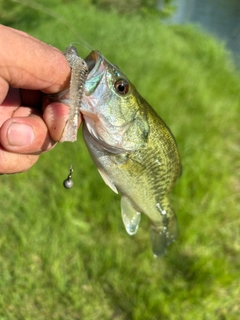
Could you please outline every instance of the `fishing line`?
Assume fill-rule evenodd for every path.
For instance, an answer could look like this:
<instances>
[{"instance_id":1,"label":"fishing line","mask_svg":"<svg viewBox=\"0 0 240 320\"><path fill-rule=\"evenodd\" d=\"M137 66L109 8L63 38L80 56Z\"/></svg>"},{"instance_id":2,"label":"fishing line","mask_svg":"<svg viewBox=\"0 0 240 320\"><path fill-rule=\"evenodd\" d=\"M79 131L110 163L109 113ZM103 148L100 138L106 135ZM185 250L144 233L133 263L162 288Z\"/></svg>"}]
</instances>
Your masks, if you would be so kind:
<instances>
[{"instance_id":1,"label":"fishing line","mask_svg":"<svg viewBox=\"0 0 240 320\"><path fill-rule=\"evenodd\" d=\"M81 37L79 35L75 28L74 29L63 16L55 12L50 8L44 7L42 4L26 0L9 0L13 3L16 3L23 6L27 7L47 15L55 19L61 23L69 29L72 33L79 41L75 41L70 44L72 45L76 45L81 46L90 51L92 51L93 47ZM63 186L67 189L68 189L72 188L74 183L72 178L73 174L73 165L74 161L70 161L71 165L69 167L69 172L66 179L63 182ZM76 144L73 148L77 148Z\"/></svg>"},{"instance_id":2,"label":"fishing line","mask_svg":"<svg viewBox=\"0 0 240 320\"><path fill-rule=\"evenodd\" d=\"M66 178L63 182L63 186L67 189L68 189L72 188L73 184L72 176L73 172L73 167L71 163L69 170L69 173L67 179Z\"/></svg>"},{"instance_id":3,"label":"fishing line","mask_svg":"<svg viewBox=\"0 0 240 320\"><path fill-rule=\"evenodd\" d=\"M71 189L73 186L74 184L73 179L72 175L73 176L74 169L73 168L77 166L75 166L75 162L72 156L70 160L71 165L69 167L69 171L67 177L63 182L63 184L64 188L69 189ZM78 140L72 145L73 149L71 152L73 154L79 153L78 152L78 146L77 141L80 141Z\"/></svg>"},{"instance_id":4,"label":"fishing line","mask_svg":"<svg viewBox=\"0 0 240 320\"><path fill-rule=\"evenodd\" d=\"M76 44L81 46L90 51L94 50L93 49L82 37L79 37L79 35L76 31L68 22L64 17L60 15L55 13L52 9L44 7L43 5L35 2L31 2L27 0L11 0L11 2L28 7L39 12L41 12L51 17L52 17L67 27L79 41L80 42L72 42L71 45ZM73 182L72 178L73 172L73 161L70 163L72 163L69 167L69 172L67 177L63 182L63 186L67 189L68 189L72 188L74 183ZM75 149L78 146L74 146Z\"/></svg>"},{"instance_id":5,"label":"fishing line","mask_svg":"<svg viewBox=\"0 0 240 320\"><path fill-rule=\"evenodd\" d=\"M63 24L64 25L70 30L77 39L79 39L81 45L90 51L93 50L93 47L81 37L79 35L76 31L76 29L71 26L68 22L62 15L58 14L55 13L51 8L47 8L45 7L41 4L34 2L33 2L26 0L10 0L11 2L16 3L40 12L44 13L49 16L52 17Z\"/></svg>"}]
</instances>

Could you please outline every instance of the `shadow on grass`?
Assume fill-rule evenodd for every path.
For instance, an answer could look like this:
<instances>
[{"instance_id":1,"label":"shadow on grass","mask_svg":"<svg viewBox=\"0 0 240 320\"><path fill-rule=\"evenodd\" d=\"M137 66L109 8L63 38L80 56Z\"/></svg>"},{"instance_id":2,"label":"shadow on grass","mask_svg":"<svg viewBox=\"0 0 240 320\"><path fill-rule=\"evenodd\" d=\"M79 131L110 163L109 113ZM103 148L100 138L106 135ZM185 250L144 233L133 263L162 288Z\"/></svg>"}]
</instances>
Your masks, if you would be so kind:
<instances>
[{"instance_id":1,"label":"shadow on grass","mask_svg":"<svg viewBox=\"0 0 240 320\"><path fill-rule=\"evenodd\" d=\"M173 278L177 276L182 278L189 289L193 288L199 283L203 282L207 282L207 287L202 287L202 289L208 291L210 286L213 282L213 274L211 269L208 263L208 259L202 256L200 257L196 255L190 255L186 253L176 252L166 257L167 261L167 273L169 278Z\"/></svg>"},{"instance_id":2,"label":"shadow on grass","mask_svg":"<svg viewBox=\"0 0 240 320\"><path fill-rule=\"evenodd\" d=\"M169 314L184 309L184 304L195 304L199 305L200 301L204 299L214 291L215 279L211 261L209 264L209 258L192 253L178 252L178 248L171 246L166 254L163 258L155 259L150 257L146 260L146 252L137 251L135 246L133 250L129 250L129 260L124 252L121 253L122 247L114 251L111 249L106 248L106 252L95 252L94 262L88 259L83 255L84 266L90 280L95 283L96 279L102 284L101 287L107 300L111 310L113 310L112 318L124 320L133 319L148 319L153 320L166 319L170 319ZM151 310L151 318L149 318L149 310ZM123 257L120 262L119 255Z\"/></svg>"}]
</instances>

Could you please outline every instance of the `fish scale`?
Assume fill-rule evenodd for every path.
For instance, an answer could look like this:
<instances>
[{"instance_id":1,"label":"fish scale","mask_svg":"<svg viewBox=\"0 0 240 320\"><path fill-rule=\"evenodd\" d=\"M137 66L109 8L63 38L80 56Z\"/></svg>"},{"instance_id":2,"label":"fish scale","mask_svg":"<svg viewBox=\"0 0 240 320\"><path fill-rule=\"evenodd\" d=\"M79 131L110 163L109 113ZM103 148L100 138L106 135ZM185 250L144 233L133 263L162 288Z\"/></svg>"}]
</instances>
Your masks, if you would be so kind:
<instances>
[{"instance_id":1,"label":"fish scale","mask_svg":"<svg viewBox=\"0 0 240 320\"><path fill-rule=\"evenodd\" d=\"M164 254L168 245L176 239L177 235L176 217L169 201L169 193L181 172L180 158L175 140L170 130L148 103L140 96L136 89L118 67L112 64L97 51L92 51L85 60L88 67L88 73L85 81L80 103L80 110L83 120L83 136L91 156L106 184L115 192L121 194L121 214L127 232L132 235L137 232L142 213L149 217L151 224L151 233L152 249L155 256L160 256ZM74 59L80 61L76 50L71 48L66 51L71 53L71 64L74 75L82 70L74 70ZM71 101L70 95L60 97L60 101L68 102L70 106L76 105L76 101ZM78 96L78 92L72 91L72 97ZM76 83L72 82L72 88L77 88Z\"/></svg>"}]
</instances>

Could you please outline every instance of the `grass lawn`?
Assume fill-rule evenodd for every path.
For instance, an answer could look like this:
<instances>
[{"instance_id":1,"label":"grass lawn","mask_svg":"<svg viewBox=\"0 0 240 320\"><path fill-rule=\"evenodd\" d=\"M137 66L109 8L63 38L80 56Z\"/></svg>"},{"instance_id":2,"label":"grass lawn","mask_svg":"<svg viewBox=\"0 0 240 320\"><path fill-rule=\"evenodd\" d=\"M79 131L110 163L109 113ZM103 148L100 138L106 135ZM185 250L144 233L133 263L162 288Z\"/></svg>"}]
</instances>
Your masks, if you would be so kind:
<instances>
[{"instance_id":1,"label":"grass lawn","mask_svg":"<svg viewBox=\"0 0 240 320\"><path fill-rule=\"evenodd\" d=\"M76 42L81 56L86 56L90 49L83 46L83 39L121 68L170 127L176 138L182 159L183 173L172 194L172 202L178 217L179 237L163 258L153 259L149 236L149 220L143 216L138 233L133 238L126 234L120 217L120 198L105 185L92 162L84 144L80 130L77 144L65 143L57 145L54 150L41 156L40 160L30 171L21 174L1 177L0 204L0 320L22 319L27 320L72 320L76 319L91 320L176 320L208 319L231 320L240 318L240 159L239 155L240 135L239 125L240 103L240 77L224 47L191 27L162 26L157 18L138 16L126 16L99 10L87 4L90 1L37 1L44 5L41 11L17 5L10 1L0 0L0 7L5 8L0 15L2 23L23 30L44 41L63 50L71 43ZM62 181L67 177L70 164L74 165L74 188L68 191L62 187Z\"/></svg>"}]
</instances>

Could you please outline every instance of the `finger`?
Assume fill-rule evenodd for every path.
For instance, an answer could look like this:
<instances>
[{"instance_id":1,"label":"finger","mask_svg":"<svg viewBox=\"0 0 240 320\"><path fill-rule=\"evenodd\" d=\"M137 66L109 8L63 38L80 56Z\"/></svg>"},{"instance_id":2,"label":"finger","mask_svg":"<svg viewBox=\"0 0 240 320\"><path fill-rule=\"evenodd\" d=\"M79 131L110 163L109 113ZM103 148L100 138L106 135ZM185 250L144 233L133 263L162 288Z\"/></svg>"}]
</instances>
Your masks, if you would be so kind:
<instances>
[{"instance_id":1,"label":"finger","mask_svg":"<svg viewBox=\"0 0 240 320\"><path fill-rule=\"evenodd\" d=\"M4 122L10 118L15 117L26 117L30 115L33 111L33 110L28 107L20 107L21 97L19 89L14 88L10 87L7 95L5 99L1 105L0 106L0 128Z\"/></svg>"},{"instance_id":2,"label":"finger","mask_svg":"<svg viewBox=\"0 0 240 320\"><path fill-rule=\"evenodd\" d=\"M4 100L2 102L0 107L2 108L3 107L13 107L15 108L20 106L21 98L20 90L16 88L8 87L6 96ZM5 110L4 108L3 110Z\"/></svg>"},{"instance_id":3,"label":"finger","mask_svg":"<svg viewBox=\"0 0 240 320\"><path fill-rule=\"evenodd\" d=\"M49 150L53 147L55 143L49 135L47 126L41 117L36 115L31 115L28 117L15 117L7 120L2 126L0 133L0 142L3 148L8 151L15 153L28 154L39 154L45 151ZM20 113L23 108L19 108L19 113Z\"/></svg>"},{"instance_id":4,"label":"finger","mask_svg":"<svg viewBox=\"0 0 240 320\"><path fill-rule=\"evenodd\" d=\"M9 89L6 97L0 106L0 126L8 119L12 117L28 116L33 111L29 108L33 108L33 110L41 110L42 108L42 95L41 91L35 90L23 90L10 87L9 88ZM26 106L28 107L21 107L21 105ZM15 114L17 113L18 115Z\"/></svg>"},{"instance_id":5,"label":"finger","mask_svg":"<svg viewBox=\"0 0 240 320\"><path fill-rule=\"evenodd\" d=\"M43 94L41 91L37 90L19 89L21 100L21 105L26 106L28 106L32 108L37 108L41 110L42 108L42 102Z\"/></svg>"},{"instance_id":6,"label":"finger","mask_svg":"<svg viewBox=\"0 0 240 320\"><path fill-rule=\"evenodd\" d=\"M59 102L53 102L48 105L45 109L43 114L43 118L46 124L49 129L49 134L50 132L51 138L55 141L59 141L61 138L64 128L69 117L69 106L66 105Z\"/></svg>"},{"instance_id":7,"label":"finger","mask_svg":"<svg viewBox=\"0 0 240 320\"><path fill-rule=\"evenodd\" d=\"M69 65L65 57L59 50L21 32L15 32L13 29L0 25L0 47L7 48L9 50L0 50L0 71L3 79L12 86L25 89L40 90L49 93L53 93L58 92L64 89L69 85L70 71Z\"/></svg>"},{"instance_id":8,"label":"finger","mask_svg":"<svg viewBox=\"0 0 240 320\"><path fill-rule=\"evenodd\" d=\"M12 153L5 150L0 147L0 173L3 174L9 174L23 172L29 169L35 164L39 157L38 155L27 155Z\"/></svg>"}]
</instances>

